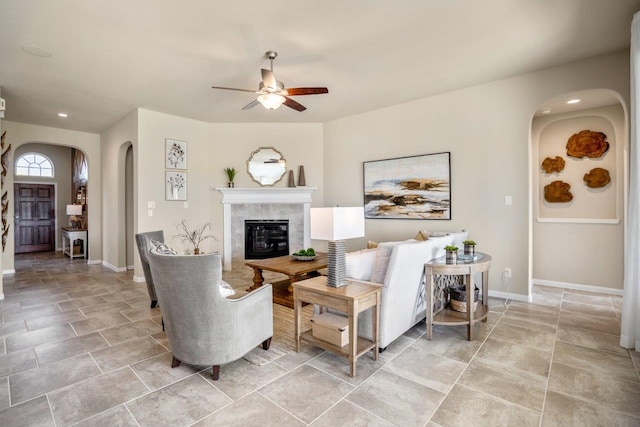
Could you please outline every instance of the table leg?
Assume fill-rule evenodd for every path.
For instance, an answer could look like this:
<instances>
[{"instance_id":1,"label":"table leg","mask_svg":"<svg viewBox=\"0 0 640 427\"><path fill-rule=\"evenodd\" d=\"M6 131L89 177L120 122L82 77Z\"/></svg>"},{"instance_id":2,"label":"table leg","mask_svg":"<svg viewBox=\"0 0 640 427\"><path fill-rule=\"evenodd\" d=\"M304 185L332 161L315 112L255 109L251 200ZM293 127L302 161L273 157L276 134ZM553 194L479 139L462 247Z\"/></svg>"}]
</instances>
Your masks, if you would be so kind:
<instances>
[{"instance_id":1,"label":"table leg","mask_svg":"<svg viewBox=\"0 0 640 427\"><path fill-rule=\"evenodd\" d=\"M86 259L88 258L87 253L87 238L83 239L83 249L84 249L83 253L83 257Z\"/></svg>"},{"instance_id":2,"label":"table leg","mask_svg":"<svg viewBox=\"0 0 640 427\"><path fill-rule=\"evenodd\" d=\"M62 240L62 248L63 256L66 255L66 238L63 233Z\"/></svg>"},{"instance_id":3,"label":"table leg","mask_svg":"<svg viewBox=\"0 0 640 427\"><path fill-rule=\"evenodd\" d=\"M358 324L358 301L353 301L352 305L349 310L348 317L349 315L349 350L350 372L350 377L355 377L356 373L357 352Z\"/></svg>"},{"instance_id":4,"label":"table leg","mask_svg":"<svg viewBox=\"0 0 640 427\"><path fill-rule=\"evenodd\" d=\"M373 333L372 337L374 338L375 343L373 360L378 360L380 342L379 339L379 315L381 299L381 294L377 293L376 301L376 305L373 309L373 326L372 324L373 329Z\"/></svg>"},{"instance_id":5,"label":"table leg","mask_svg":"<svg viewBox=\"0 0 640 427\"><path fill-rule=\"evenodd\" d=\"M253 267L254 272L254 276L253 279L254 285L253 285L247 289L248 292L257 289L263 285L264 279L262 272L262 269L257 267Z\"/></svg>"},{"instance_id":6,"label":"table leg","mask_svg":"<svg viewBox=\"0 0 640 427\"><path fill-rule=\"evenodd\" d=\"M467 308L467 323L468 340L471 341L473 340L473 335L474 327L473 323L474 315L474 299L475 289L473 273L468 275L466 275L467 283L466 282Z\"/></svg>"},{"instance_id":7,"label":"table leg","mask_svg":"<svg viewBox=\"0 0 640 427\"><path fill-rule=\"evenodd\" d=\"M426 310L426 329L427 339L430 340L432 339L433 315L433 297L434 279L433 274L427 274L426 277L425 291Z\"/></svg>"},{"instance_id":8,"label":"table leg","mask_svg":"<svg viewBox=\"0 0 640 427\"><path fill-rule=\"evenodd\" d=\"M482 273L482 298L483 304L487 309L488 312L488 277L489 271L487 270ZM487 322L488 318L488 316L486 316L483 320L483 322Z\"/></svg>"},{"instance_id":9,"label":"table leg","mask_svg":"<svg viewBox=\"0 0 640 427\"><path fill-rule=\"evenodd\" d=\"M295 351L298 352L300 351L300 339L302 323L301 316L302 318L302 303L299 299L295 298L295 289L294 291L294 324L295 346Z\"/></svg>"}]
</instances>

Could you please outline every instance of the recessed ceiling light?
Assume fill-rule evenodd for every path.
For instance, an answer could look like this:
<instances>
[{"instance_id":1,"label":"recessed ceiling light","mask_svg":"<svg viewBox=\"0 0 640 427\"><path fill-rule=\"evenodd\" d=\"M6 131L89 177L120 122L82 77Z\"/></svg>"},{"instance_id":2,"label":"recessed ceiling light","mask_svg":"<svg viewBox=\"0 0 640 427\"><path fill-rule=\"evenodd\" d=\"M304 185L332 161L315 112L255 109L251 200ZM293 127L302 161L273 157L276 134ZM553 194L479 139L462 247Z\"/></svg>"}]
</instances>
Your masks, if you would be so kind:
<instances>
[{"instance_id":1,"label":"recessed ceiling light","mask_svg":"<svg viewBox=\"0 0 640 427\"><path fill-rule=\"evenodd\" d=\"M566 102L568 104L575 104L581 102L581 99L579 99L575 98L577 99L572 99Z\"/></svg>"},{"instance_id":2,"label":"recessed ceiling light","mask_svg":"<svg viewBox=\"0 0 640 427\"><path fill-rule=\"evenodd\" d=\"M68 114L66 113L61 112L57 114L59 115L58 116L63 118L67 118L68 116Z\"/></svg>"},{"instance_id":3,"label":"recessed ceiling light","mask_svg":"<svg viewBox=\"0 0 640 427\"><path fill-rule=\"evenodd\" d=\"M21 48L23 51L29 54L39 57L45 58L50 57L52 56L52 52L45 48L37 46L31 45L22 45Z\"/></svg>"},{"instance_id":4,"label":"recessed ceiling light","mask_svg":"<svg viewBox=\"0 0 640 427\"><path fill-rule=\"evenodd\" d=\"M543 114L550 114L552 110L549 108L545 108L540 110L540 112Z\"/></svg>"}]
</instances>

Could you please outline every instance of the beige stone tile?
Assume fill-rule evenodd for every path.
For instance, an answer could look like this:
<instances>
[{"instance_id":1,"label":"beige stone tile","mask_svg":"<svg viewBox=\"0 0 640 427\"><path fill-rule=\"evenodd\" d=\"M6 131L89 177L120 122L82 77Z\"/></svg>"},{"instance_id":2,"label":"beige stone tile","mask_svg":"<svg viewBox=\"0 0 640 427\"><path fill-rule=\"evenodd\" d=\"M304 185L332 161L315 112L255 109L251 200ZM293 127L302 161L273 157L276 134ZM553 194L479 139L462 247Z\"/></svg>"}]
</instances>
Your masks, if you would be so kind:
<instances>
[{"instance_id":1,"label":"beige stone tile","mask_svg":"<svg viewBox=\"0 0 640 427\"><path fill-rule=\"evenodd\" d=\"M45 343L75 336L75 332L73 330L67 323L63 325L58 325L19 334L12 335L6 338L7 353L32 347Z\"/></svg>"},{"instance_id":2,"label":"beige stone tile","mask_svg":"<svg viewBox=\"0 0 640 427\"><path fill-rule=\"evenodd\" d=\"M293 416L258 393L253 393L216 412L193 425L193 427L239 426L246 427L258 427L305 426L306 424ZM341 425L347 425L347 423L342 422Z\"/></svg>"},{"instance_id":3,"label":"beige stone tile","mask_svg":"<svg viewBox=\"0 0 640 427\"><path fill-rule=\"evenodd\" d=\"M12 404L20 403L33 398L68 385L76 383L101 374L97 366L88 354L71 359L66 359L56 363L15 374L10 377L10 388Z\"/></svg>"},{"instance_id":4,"label":"beige stone tile","mask_svg":"<svg viewBox=\"0 0 640 427\"><path fill-rule=\"evenodd\" d=\"M488 338L477 353L477 357L522 370L546 377L548 376L550 361L551 363L551 353L514 343Z\"/></svg>"},{"instance_id":5,"label":"beige stone tile","mask_svg":"<svg viewBox=\"0 0 640 427\"><path fill-rule=\"evenodd\" d=\"M23 350L9 353L5 355L0 356L0 378L6 376L20 372L37 367L36 355L32 348L28 348Z\"/></svg>"},{"instance_id":6,"label":"beige stone tile","mask_svg":"<svg viewBox=\"0 0 640 427\"><path fill-rule=\"evenodd\" d=\"M612 308L613 304L610 297L608 295L602 294L588 293L571 290L566 290L563 295L563 302L570 302L586 304L599 306L608 308Z\"/></svg>"},{"instance_id":7,"label":"beige stone tile","mask_svg":"<svg viewBox=\"0 0 640 427\"><path fill-rule=\"evenodd\" d=\"M560 325L557 336L557 340L564 342L593 349L606 351L624 356L629 356L629 350L620 347L620 336L592 330L573 327L571 326Z\"/></svg>"},{"instance_id":8,"label":"beige stone tile","mask_svg":"<svg viewBox=\"0 0 640 427\"><path fill-rule=\"evenodd\" d=\"M377 427L392 427L396 425L356 406L347 401L342 401L335 406L310 425L316 427L356 426Z\"/></svg>"},{"instance_id":9,"label":"beige stone tile","mask_svg":"<svg viewBox=\"0 0 640 427\"><path fill-rule=\"evenodd\" d=\"M116 302L118 303L105 304L85 307L79 308L88 318L92 318L98 313L109 311L109 312L127 310L131 309L131 306L123 302Z\"/></svg>"},{"instance_id":10,"label":"beige stone tile","mask_svg":"<svg viewBox=\"0 0 640 427\"><path fill-rule=\"evenodd\" d=\"M640 425L640 418L611 410L606 407L558 393L550 390L547 394L542 422L541 426L568 426L572 425L589 426L636 426Z\"/></svg>"},{"instance_id":11,"label":"beige stone tile","mask_svg":"<svg viewBox=\"0 0 640 427\"><path fill-rule=\"evenodd\" d=\"M445 394L432 389L382 369L354 391L347 396L346 400L375 415L397 425L411 427L425 425L445 396Z\"/></svg>"},{"instance_id":12,"label":"beige stone tile","mask_svg":"<svg viewBox=\"0 0 640 427\"><path fill-rule=\"evenodd\" d=\"M10 406L9 385L9 377L0 378L0 411Z\"/></svg>"},{"instance_id":13,"label":"beige stone tile","mask_svg":"<svg viewBox=\"0 0 640 427\"><path fill-rule=\"evenodd\" d=\"M490 338L505 341L534 348L547 352L552 352L556 335L554 332L551 332L521 327L510 324L501 322L492 330Z\"/></svg>"},{"instance_id":14,"label":"beige stone tile","mask_svg":"<svg viewBox=\"0 0 640 427\"><path fill-rule=\"evenodd\" d=\"M92 317L87 319L71 322L71 325L78 335L82 335L103 329L112 328L126 323L130 323L130 320L117 311L103 311L105 312L93 313Z\"/></svg>"},{"instance_id":15,"label":"beige stone tile","mask_svg":"<svg viewBox=\"0 0 640 427\"><path fill-rule=\"evenodd\" d=\"M124 368L119 370L100 375L85 381L62 388L48 394L57 427L67 426L94 416L131 400L149 391L129 368ZM96 390L101 390L97 394Z\"/></svg>"},{"instance_id":16,"label":"beige stone tile","mask_svg":"<svg viewBox=\"0 0 640 427\"><path fill-rule=\"evenodd\" d=\"M74 425L74 427L109 427L113 426L122 427L139 427L139 425L124 405L120 405L79 423Z\"/></svg>"},{"instance_id":17,"label":"beige stone tile","mask_svg":"<svg viewBox=\"0 0 640 427\"><path fill-rule=\"evenodd\" d=\"M88 335L79 336L47 343L35 347L35 351L40 365L50 364L58 361L64 359L105 348L109 346L102 336L97 333L87 334Z\"/></svg>"},{"instance_id":18,"label":"beige stone tile","mask_svg":"<svg viewBox=\"0 0 640 427\"><path fill-rule=\"evenodd\" d=\"M447 393L467 366L467 364L462 362L422 350L411 347L385 365L385 370L391 372L425 386L443 393Z\"/></svg>"},{"instance_id":19,"label":"beige stone tile","mask_svg":"<svg viewBox=\"0 0 640 427\"><path fill-rule=\"evenodd\" d=\"M527 322L535 324L539 324L555 328L558 322L559 312L545 312L527 311L513 310L509 309L503 316L502 320L511 320L523 322Z\"/></svg>"},{"instance_id":20,"label":"beige stone tile","mask_svg":"<svg viewBox=\"0 0 640 427\"><path fill-rule=\"evenodd\" d=\"M123 367L166 352L167 350L150 337L147 336L139 339L127 342L92 352L91 354L102 370L106 372Z\"/></svg>"},{"instance_id":21,"label":"beige stone tile","mask_svg":"<svg viewBox=\"0 0 640 427\"><path fill-rule=\"evenodd\" d=\"M496 397L538 412L542 411L547 382L547 378L518 369L498 364L482 359L477 358L471 362L457 383L466 387L486 393Z\"/></svg>"},{"instance_id":22,"label":"beige stone tile","mask_svg":"<svg viewBox=\"0 0 640 427\"><path fill-rule=\"evenodd\" d=\"M57 304L51 304L47 305L44 305L32 307L24 308L22 310L14 312L4 312L4 319L5 323L20 320L34 319L38 317L50 315L57 314L61 312Z\"/></svg>"},{"instance_id":23,"label":"beige stone tile","mask_svg":"<svg viewBox=\"0 0 640 427\"><path fill-rule=\"evenodd\" d=\"M18 320L16 321L11 321L4 323L5 324L0 323L0 340L11 335L21 333L27 332L28 330L26 326L26 322L23 320Z\"/></svg>"},{"instance_id":24,"label":"beige stone tile","mask_svg":"<svg viewBox=\"0 0 640 427\"><path fill-rule=\"evenodd\" d=\"M126 405L141 427L179 426L188 426L232 402L230 398L226 396L197 374L127 403Z\"/></svg>"},{"instance_id":25,"label":"beige stone tile","mask_svg":"<svg viewBox=\"0 0 640 427\"><path fill-rule=\"evenodd\" d=\"M90 296L88 297L73 299L69 301L59 303L58 305L62 311L66 311L73 310L79 308L87 307L106 304L108 302L101 296Z\"/></svg>"},{"instance_id":26,"label":"beige stone tile","mask_svg":"<svg viewBox=\"0 0 640 427\"><path fill-rule=\"evenodd\" d=\"M554 361L549 380L549 390L575 397L612 410L640 417L640 381L626 381L592 369L584 369L560 363Z\"/></svg>"},{"instance_id":27,"label":"beige stone tile","mask_svg":"<svg viewBox=\"0 0 640 427\"><path fill-rule=\"evenodd\" d=\"M155 390L185 378L198 372L201 367L194 367L187 364L182 364L175 368L171 368L172 356L170 353L166 352L131 365L131 367L138 376L147 386L151 390Z\"/></svg>"},{"instance_id":28,"label":"beige stone tile","mask_svg":"<svg viewBox=\"0 0 640 427\"><path fill-rule=\"evenodd\" d=\"M31 331L48 327L55 325L59 325L87 318L78 310L74 310L67 312L44 316L26 320L27 326Z\"/></svg>"},{"instance_id":29,"label":"beige stone tile","mask_svg":"<svg viewBox=\"0 0 640 427\"><path fill-rule=\"evenodd\" d=\"M259 389L260 393L276 404L286 408L291 413L306 423L310 423L354 389L351 385L310 366L303 365Z\"/></svg>"},{"instance_id":30,"label":"beige stone tile","mask_svg":"<svg viewBox=\"0 0 640 427\"><path fill-rule=\"evenodd\" d=\"M152 309L149 308L149 300L146 296L144 307L139 309L123 310L125 311L120 312L130 320L133 321L144 319L149 319L154 317L161 316L159 307Z\"/></svg>"},{"instance_id":31,"label":"beige stone tile","mask_svg":"<svg viewBox=\"0 0 640 427\"><path fill-rule=\"evenodd\" d=\"M273 363L281 367L287 371L291 371L312 359L326 352L321 348L310 345L305 345L300 349L300 353L293 350L273 361Z\"/></svg>"},{"instance_id":32,"label":"beige stone tile","mask_svg":"<svg viewBox=\"0 0 640 427\"><path fill-rule=\"evenodd\" d=\"M162 327L156 323L149 319L145 319L102 330L100 333L111 345L114 345L162 331Z\"/></svg>"},{"instance_id":33,"label":"beige stone tile","mask_svg":"<svg viewBox=\"0 0 640 427\"><path fill-rule=\"evenodd\" d=\"M580 313L595 316L607 317L612 318L616 318L616 314L614 309L612 305L606 306L587 304L577 302L563 301L561 307L562 310L575 313Z\"/></svg>"},{"instance_id":34,"label":"beige stone tile","mask_svg":"<svg viewBox=\"0 0 640 427\"><path fill-rule=\"evenodd\" d=\"M545 322L538 319L533 319L526 317L520 316L517 312L515 315L512 313L508 313L500 319L500 324L506 324L510 325L534 330L538 331L542 331L550 333L555 333L556 331L557 320L552 320Z\"/></svg>"},{"instance_id":35,"label":"beige stone tile","mask_svg":"<svg viewBox=\"0 0 640 427\"><path fill-rule=\"evenodd\" d=\"M238 399L262 387L287 373L287 371L277 365L270 363L260 366L255 365L242 358L233 362L221 366L219 380L213 381L210 368L208 366L206 371L200 373L200 375L221 391L234 400Z\"/></svg>"},{"instance_id":36,"label":"beige stone tile","mask_svg":"<svg viewBox=\"0 0 640 427\"><path fill-rule=\"evenodd\" d=\"M572 326L584 329L589 329L606 333L619 335L621 328L620 322L617 318L596 316L588 314L578 313L563 311L560 316L560 320L559 321L560 325Z\"/></svg>"},{"instance_id":37,"label":"beige stone tile","mask_svg":"<svg viewBox=\"0 0 640 427\"><path fill-rule=\"evenodd\" d=\"M442 333L434 333L431 340L427 340L425 336L416 341L412 346L417 349L429 351L429 352L467 363L471 360L482 344L480 340L469 341L465 338Z\"/></svg>"},{"instance_id":38,"label":"beige stone tile","mask_svg":"<svg viewBox=\"0 0 640 427\"><path fill-rule=\"evenodd\" d=\"M561 363L581 368L600 372L605 375L607 375L621 379L639 382L632 359L629 355L623 356L604 351L591 349L564 342L557 342L554 353L554 363Z\"/></svg>"},{"instance_id":39,"label":"beige stone tile","mask_svg":"<svg viewBox=\"0 0 640 427\"><path fill-rule=\"evenodd\" d=\"M531 303L524 302L518 301L510 301L508 311L533 314L534 315L545 315L549 316L558 315L559 311L559 307L553 307Z\"/></svg>"},{"instance_id":40,"label":"beige stone tile","mask_svg":"<svg viewBox=\"0 0 640 427\"><path fill-rule=\"evenodd\" d=\"M534 426L539 426L541 413L505 401L484 393L479 392L457 384L444 400L432 418L432 422L445 426Z\"/></svg>"},{"instance_id":41,"label":"beige stone tile","mask_svg":"<svg viewBox=\"0 0 640 427\"><path fill-rule=\"evenodd\" d=\"M356 374L355 378L350 376L350 367L349 360L345 357L329 352L324 352L319 356L307 362L307 364L334 376L353 385L359 385L374 373L385 365L385 364L392 356L386 356L386 351L379 355L377 360L373 360L372 355L372 351L358 358L356 365Z\"/></svg>"},{"instance_id":42,"label":"beige stone tile","mask_svg":"<svg viewBox=\"0 0 640 427\"><path fill-rule=\"evenodd\" d=\"M52 294L46 291L46 295L41 296L37 296L21 299L20 302L22 307L40 306L49 304L54 303L58 303L69 300L68 296L64 294Z\"/></svg>"},{"instance_id":43,"label":"beige stone tile","mask_svg":"<svg viewBox=\"0 0 640 427\"><path fill-rule=\"evenodd\" d=\"M42 396L37 398L5 409L0 412L0 424L4 427L23 427L27 426L56 427L46 396Z\"/></svg>"}]
</instances>

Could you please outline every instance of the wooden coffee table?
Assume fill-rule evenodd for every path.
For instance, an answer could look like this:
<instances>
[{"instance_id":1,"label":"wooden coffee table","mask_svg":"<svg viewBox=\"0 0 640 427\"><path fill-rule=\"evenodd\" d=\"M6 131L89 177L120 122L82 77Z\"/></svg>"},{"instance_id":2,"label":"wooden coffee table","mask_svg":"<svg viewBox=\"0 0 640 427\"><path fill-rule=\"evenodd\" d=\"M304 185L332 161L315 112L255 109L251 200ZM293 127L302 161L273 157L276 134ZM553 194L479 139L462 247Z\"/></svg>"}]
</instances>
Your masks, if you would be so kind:
<instances>
[{"instance_id":1,"label":"wooden coffee table","mask_svg":"<svg viewBox=\"0 0 640 427\"><path fill-rule=\"evenodd\" d=\"M263 272L265 270L284 274L288 276L288 280L272 283L273 289L273 298L274 302L288 307L293 309L293 292L292 283L305 279L319 275L318 270L322 269L327 267L327 257L326 253L316 252L316 258L310 261L301 261L295 260L289 255L285 256L256 260L245 261L245 265L253 268L254 272L253 283L255 284L246 290L251 291L256 289L263 285L264 281Z\"/></svg>"}]
</instances>

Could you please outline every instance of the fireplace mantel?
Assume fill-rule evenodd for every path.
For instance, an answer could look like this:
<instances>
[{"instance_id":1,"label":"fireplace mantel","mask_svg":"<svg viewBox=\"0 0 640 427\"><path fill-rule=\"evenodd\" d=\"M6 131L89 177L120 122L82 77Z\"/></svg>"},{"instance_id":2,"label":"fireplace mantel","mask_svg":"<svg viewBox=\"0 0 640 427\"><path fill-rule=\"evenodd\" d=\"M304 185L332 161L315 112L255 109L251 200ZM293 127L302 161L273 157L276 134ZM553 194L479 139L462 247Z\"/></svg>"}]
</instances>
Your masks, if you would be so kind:
<instances>
[{"instance_id":1,"label":"fireplace mantel","mask_svg":"<svg viewBox=\"0 0 640 427\"><path fill-rule=\"evenodd\" d=\"M223 195L221 202L223 205L223 267L226 271L231 269L233 256L232 251L231 206L235 204L299 204L303 206L304 210L304 247L309 247L311 242L310 235L310 209L312 200L311 193L318 188L314 187L285 187L281 188L265 187L259 187L257 188L214 188Z\"/></svg>"}]
</instances>

